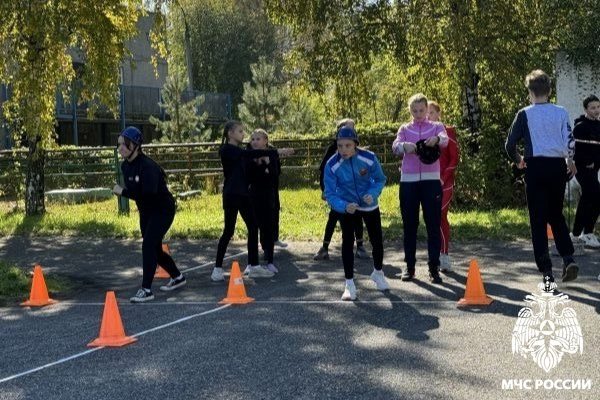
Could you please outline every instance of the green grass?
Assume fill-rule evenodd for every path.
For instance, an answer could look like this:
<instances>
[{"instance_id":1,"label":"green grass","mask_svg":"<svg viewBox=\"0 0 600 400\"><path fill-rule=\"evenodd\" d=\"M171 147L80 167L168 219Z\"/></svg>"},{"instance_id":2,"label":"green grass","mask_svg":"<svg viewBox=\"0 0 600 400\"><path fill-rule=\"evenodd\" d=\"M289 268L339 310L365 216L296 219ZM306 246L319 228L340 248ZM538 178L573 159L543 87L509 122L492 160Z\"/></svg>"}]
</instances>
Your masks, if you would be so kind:
<instances>
[{"instance_id":1,"label":"green grass","mask_svg":"<svg viewBox=\"0 0 600 400\"><path fill-rule=\"evenodd\" d=\"M0 306L23 301L27 299L31 288L31 278L26 271L13 264L0 260ZM45 275L45 280L48 290L51 295L55 293L66 291L72 286L65 278L49 276Z\"/></svg>"},{"instance_id":2,"label":"green grass","mask_svg":"<svg viewBox=\"0 0 600 400\"><path fill-rule=\"evenodd\" d=\"M94 237L139 237L138 217L133 201L131 216L118 216L116 199L101 202L73 205L54 203L47 204L47 213L40 217L25 217L23 210L15 210L7 203L0 203L0 235L41 235L45 236L60 235L72 235ZM452 228L453 240L460 241L478 239L496 239L507 240L529 237L527 212L523 209L505 209L486 211L462 211L452 210L449 217ZM316 189L281 190L281 237L287 240L321 241L328 211L326 203L320 199L320 191ZM223 213L220 194L203 196L190 200L180 201L174 223L169 233L171 238L196 238L219 239L223 225ZM398 185L390 185L385 188L380 199L384 236L385 240L396 240L402 237L402 223L399 211ZM245 229L243 223L239 217L236 229L236 238L245 238ZM424 224L420 223L419 234L423 238L425 234Z\"/></svg>"}]
</instances>

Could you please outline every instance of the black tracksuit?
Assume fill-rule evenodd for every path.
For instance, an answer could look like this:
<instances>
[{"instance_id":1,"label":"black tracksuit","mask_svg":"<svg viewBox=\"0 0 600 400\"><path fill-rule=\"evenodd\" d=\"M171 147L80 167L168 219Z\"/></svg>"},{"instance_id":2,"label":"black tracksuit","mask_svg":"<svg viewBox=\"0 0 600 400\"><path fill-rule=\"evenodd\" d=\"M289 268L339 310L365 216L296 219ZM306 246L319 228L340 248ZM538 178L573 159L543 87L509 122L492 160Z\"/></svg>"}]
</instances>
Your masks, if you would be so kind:
<instances>
[{"instance_id":1,"label":"black tracksuit","mask_svg":"<svg viewBox=\"0 0 600 400\"><path fill-rule=\"evenodd\" d=\"M325 229L323 241L323 247L327 249L333 235L336 225L339 219L341 226L340 214L331 209L330 210ZM319 180L321 191L324 192L324 170L328 160L337 152L337 140L333 140L327 148L323 158L319 167L320 172L320 176ZM354 235L356 240L357 246L363 246L363 222L362 218L350 218L350 219L354 225Z\"/></svg>"},{"instance_id":2,"label":"black tracksuit","mask_svg":"<svg viewBox=\"0 0 600 400\"><path fill-rule=\"evenodd\" d=\"M180 273L171 256L162 250L162 241L173 221L175 213L175 201L166 184L166 178L164 170L153 160L141 152L132 162L126 160L122 162L121 167L125 184L122 195L135 201L140 215L140 228L143 240L142 248L143 262L143 277L142 288L151 289L153 279L158 263L162 266L172 278L178 277Z\"/></svg>"},{"instance_id":3,"label":"black tracksuit","mask_svg":"<svg viewBox=\"0 0 600 400\"><path fill-rule=\"evenodd\" d=\"M223 259L230 240L234 233L238 211L242 217L246 225L248 233L247 247L248 251L248 265L258 265L258 227L255 215L249 198L248 164L252 159L277 154L277 150L246 150L236 145L224 143L219 150L224 175L223 198L224 220L224 229L218 243L215 267L222 268Z\"/></svg>"},{"instance_id":4,"label":"black tracksuit","mask_svg":"<svg viewBox=\"0 0 600 400\"><path fill-rule=\"evenodd\" d=\"M251 201L255 214L260 232L260 242L265 254L268 263L273 263L275 235L275 215L279 208L278 193L278 178L280 174L280 161L276 152L274 155L269 156L269 164L265 163L264 160L256 159L252 159L248 164L249 191Z\"/></svg>"},{"instance_id":5,"label":"black tracksuit","mask_svg":"<svg viewBox=\"0 0 600 400\"><path fill-rule=\"evenodd\" d=\"M598 180L598 172L600 168L600 121L596 120L591 120L583 115L576 119L573 134L576 141L575 146L575 156L574 158L577 169L576 179L581 186L582 192L577 208L572 232L576 237L583 233L593 233L596 222L600 214L600 184ZM594 143L579 142L576 140L583 140Z\"/></svg>"}]
</instances>

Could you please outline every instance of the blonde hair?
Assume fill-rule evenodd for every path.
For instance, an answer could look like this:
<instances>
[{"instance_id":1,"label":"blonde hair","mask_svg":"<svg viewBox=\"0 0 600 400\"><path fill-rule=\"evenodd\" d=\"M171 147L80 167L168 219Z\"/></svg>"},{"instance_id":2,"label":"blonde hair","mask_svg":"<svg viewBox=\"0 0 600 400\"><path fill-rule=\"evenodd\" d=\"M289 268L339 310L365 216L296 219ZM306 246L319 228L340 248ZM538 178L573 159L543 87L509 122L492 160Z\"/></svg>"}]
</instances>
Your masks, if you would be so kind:
<instances>
[{"instance_id":1,"label":"blonde hair","mask_svg":"<svg viewBox=\"0 0 600 400\"><path fill-rule=\"evenodd\" d=\"M353 119L349 118L346 118L339 120L336 126L336 130L338 130L343 127L350 123L353 125L355 125L355 121Z\"/></svg>"},{"instance_id":2,"label":"blonde hair","mask_svg":"<svg viewBox=\"0 0 600 400\"><path fill-rule=\"evenodd\" d=\"M428 101L425 95L421 93L417 93L410 97L408 101L408 107L410 108L413 104L418 103L423 103L426 105L428 105Z\"/></svg>"},{"instance_id":3,"label":"blonde hair","mask_svg":"<svg viewBox=\"0 0 600 400\"><path fill-rule=\"evenodd\" d=\"M441 112L441 108L439 104L435 101L428 101L427 104L432 107L439 113Z\"/></svg>"},{"instance_id":4,"label":"blonde hair","mask_svg":"<svg viewBox=\"0 0 600 400\"><path fill-rule=\"evenodd\" d=\"M264 137L267 142L268 142L268 136L267 132L263 129L259 128L260 129L255 129L252 134L253 135L260 135Z\"/></svg>"}]
</instances>

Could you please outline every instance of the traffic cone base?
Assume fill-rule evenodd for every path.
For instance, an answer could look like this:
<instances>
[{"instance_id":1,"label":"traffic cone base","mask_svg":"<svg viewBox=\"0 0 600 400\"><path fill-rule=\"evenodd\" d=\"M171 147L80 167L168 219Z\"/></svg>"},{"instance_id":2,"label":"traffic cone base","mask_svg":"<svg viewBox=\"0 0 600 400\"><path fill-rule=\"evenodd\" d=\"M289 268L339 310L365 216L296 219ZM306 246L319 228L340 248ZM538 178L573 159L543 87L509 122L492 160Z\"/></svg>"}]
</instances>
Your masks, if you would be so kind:
<instances>
[{"instance_id":1,"label":"traffic cone base","mask_svg":"<svg viewBox=\"0 0 600 400\"><path fill-rule=\"evenodd\" d=\"M48 293L46 284L44 278L42 269L40 265L36 264L34 267L34 271L31 289L30 296L28 300L20 304L21 306L38 307L44 306L52 304L57 303L57 301L50 299Z\"/></svg>"},{"instance_id":2,"label":"traffic cone base","mask_svg":"<svg viewBox=\"0 0 600 400\"><path fill-rule=\"evenodd\" d=\"M170 278L170 276L167 272L162 266L158 265L157 266L157 268L154 277L157 278L163 279ZM168 244L162 244L162 249L164 253L170 254L170 252Z\"/></svg>"},{"instance_id":3,"label":"traffic cone base","mask_svg":"<svg viewBox=\"0 0 600 400\"><path fill-rule=\"evenodd\" d=\"M127 336L123 338L112 338L114 339L106 338L98 338L94 340L87 345L89 347L121 347L126 345L137 341L137 338Z\"/></svg>"},{"instance_id":4,"label":"traffic cone base","mask_svg":"<svg viewBox=\"0 0 600 400\"><path fill-rule=\"evenodd\" d=\"M237 261L234 261L232 265L227 295L227 297L220 301L219 304L246 304L254 301L254 299L247 296L246 293L241 272Z\"/></svg>"},{"instance_id":5,"label":"traffic cone base","mask_svg":"<svg viewBox=\"0 0 600 400\"><path fill-rule=\"evenodd\" d=\"M52 299L49 299L45 301L41 300L27 300L19 305L26 307L28 306L31 307L39 307L53 304L57 303L57 301Z\"/></svg>"},{"instance_id":6,"label":"traffic cone base","mask_svg":"<svg viewBox=\"0 0 600 400\"><path fill-rule=\"evenodd\" d=\"M129 336L126 336L124 330L117 303L114 291L109 291L106 295L104 310L101 324L99 337L88 344L87 347L98 347L102 346L113 347L120 347L137 341L137 339Z\"/></svg>"},{"instance_id":7,"label":"traffic cone base","mask_svg":"<svg viewBox=\"0 0 600 400\"><path fill-rule=\"evenodd\" d=\"M492 303L493 299L486 295L477 261L476 259L471 260L466 283L465 296L458 301L457 305L461 306L472 305L488 305Z\"/></svg>"},{"instance_id":8,"label":"traffic cone base","mask_svg":"<svg viewBox=\"0 0 600 400\"><path fill-rule=\"evenodd\" d=\"M486 297L470 298L462 298L458 301L458 305L488 305L492 303L493 299L488 296L484 296Z\"/></svg>"}]
</instances>

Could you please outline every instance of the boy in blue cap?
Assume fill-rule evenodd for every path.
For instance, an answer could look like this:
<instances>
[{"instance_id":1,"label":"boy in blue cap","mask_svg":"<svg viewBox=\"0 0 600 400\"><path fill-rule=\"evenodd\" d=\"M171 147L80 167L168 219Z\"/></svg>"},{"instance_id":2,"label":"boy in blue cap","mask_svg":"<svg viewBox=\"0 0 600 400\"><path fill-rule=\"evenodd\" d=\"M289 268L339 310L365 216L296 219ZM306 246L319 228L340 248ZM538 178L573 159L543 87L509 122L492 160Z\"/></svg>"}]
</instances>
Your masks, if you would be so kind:
<instances>
[{"instance_id":1,"label":"boy in blue cap","mask_svg":"<svg viewBox=\"0 0 600 400\"><path fill-rule=\"evenodd\" d=\"M374 270L371 275L371 279L376 283L377 289L383 291L388 290L389 286L383 273L383 243L381 223L381 217L378 204L378 199L385 184L386 179L376 155L369 151L358 148L358 137L354 129L349 127L342 127L337 134L337 153L332 156L326 164L324 177L325 185L324 195L332 209L339 214L339 219L342 230L342 258L346 280L342 300L355 300L357 296L356 289L353 279L354 259L353 249L355 220L362 218L365 223L373 249Z\"/></svg>"},{"instance_id":2,"label":"boy in blue cap","mask_svg":"<svg viewBox=\"0 0 600 400\"><path fill-rule=\"evenodd\" d=\"M113 189L113 193L136 201L140 219L140 227L142 236L143 276L142 286L130 300L134 303L146 302L155 299L151 289L153 279L158 263L164 268L171 278L167 284L160 287L161 291L171 291L185 285L186 279L179 271L170 255L162 250L162 244L163 238L173 222L175 213L175 200L167 188L165 172L157 163L142 152L142 133L135 127L127 127L118 137L118 150L123 159L121 166L125 187L116 184Z\"/></svg>"}]
</instances>

